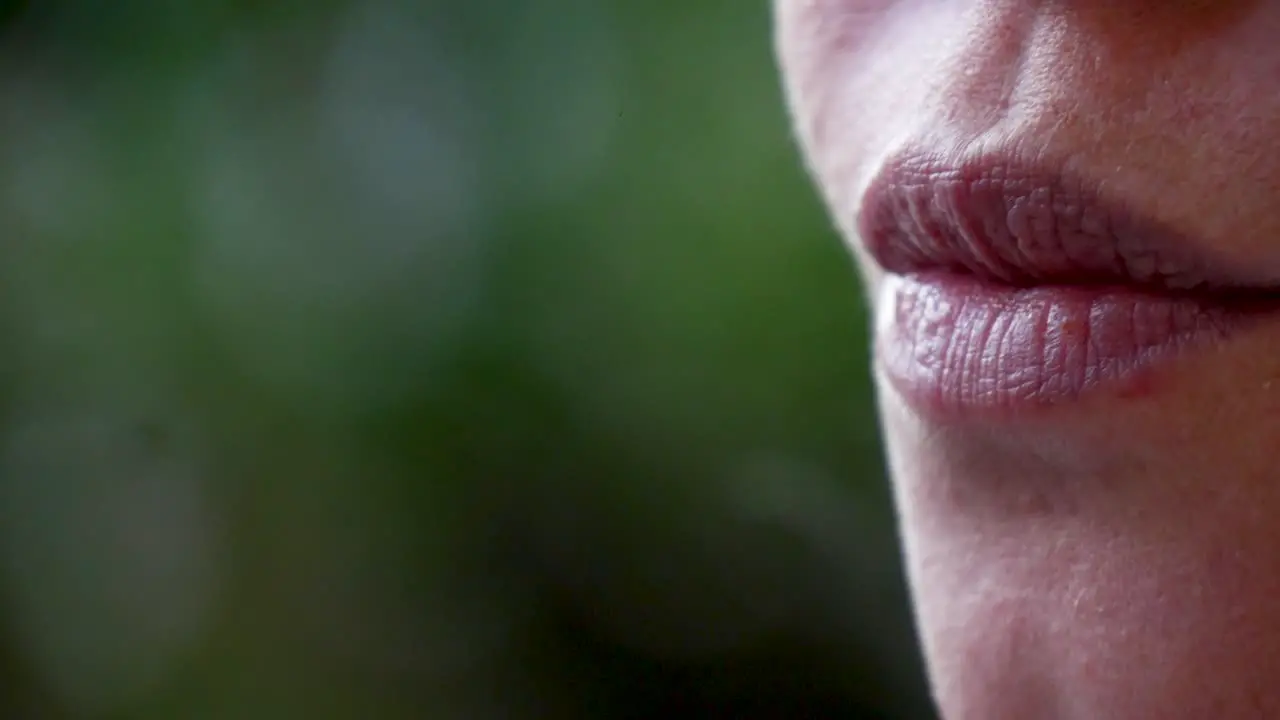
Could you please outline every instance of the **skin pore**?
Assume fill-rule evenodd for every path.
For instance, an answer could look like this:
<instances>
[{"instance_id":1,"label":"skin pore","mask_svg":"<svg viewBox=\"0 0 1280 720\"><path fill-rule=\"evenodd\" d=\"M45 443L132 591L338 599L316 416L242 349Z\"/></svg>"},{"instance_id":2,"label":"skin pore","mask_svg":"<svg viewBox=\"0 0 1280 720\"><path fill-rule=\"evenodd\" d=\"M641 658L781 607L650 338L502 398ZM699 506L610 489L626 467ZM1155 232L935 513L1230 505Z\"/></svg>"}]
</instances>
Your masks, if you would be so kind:
<instances>
[{"instance_id":1,"label":"skin pore","mask_svg":"<svg viewBox=\"0 0 1280 720\"><path fill-rule=\"evenodd\" d=\"M903 391L884 367L895 334L878 332L876 383L914 604L936 702L947 720L1280 718L1280 314L1267 312L1239 332L1153 367L1124 387L1103 385L1067 402L997 415L938 413ZM1182 234L1195 251L1214 255L1262 293L1280 285L1280 1L1072 0L775 0L776 36L783 81L802 153L832 216L853 251L880 325L893 323L893 276L878 265L858 232L863 199L888 161L905 153L970 158L993 152L1080 179L1108 198Z\"/></svg>"}]
</instances>

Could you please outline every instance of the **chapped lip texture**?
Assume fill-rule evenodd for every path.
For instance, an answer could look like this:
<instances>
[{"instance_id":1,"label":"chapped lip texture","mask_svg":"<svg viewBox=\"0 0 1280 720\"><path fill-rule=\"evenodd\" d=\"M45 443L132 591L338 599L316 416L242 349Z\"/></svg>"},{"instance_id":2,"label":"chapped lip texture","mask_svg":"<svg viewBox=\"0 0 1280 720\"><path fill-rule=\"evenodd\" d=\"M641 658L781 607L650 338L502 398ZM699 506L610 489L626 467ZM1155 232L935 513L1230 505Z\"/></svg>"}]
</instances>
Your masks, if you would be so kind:
<instances>
[{"instance_id":1,"label":"chapped lip texture","mask_svg":"<svg viewBox=\"0 0 1280 720\"><path fill-rule=\"evenodd\" d=\"M930 411L1003 410L1066 403L1099 386L1125 387L1157 364L1203 344L1223 340L1245 321L1280 308L1280 294L1202 256L1186 237L1101 199L1083 183L991 156L952 165L933 157L909 156L886 165L865 194L859 219L860 238L886 273L877 320L877 350L883 369L910 401Z\"/></svg>"}]
</instances>

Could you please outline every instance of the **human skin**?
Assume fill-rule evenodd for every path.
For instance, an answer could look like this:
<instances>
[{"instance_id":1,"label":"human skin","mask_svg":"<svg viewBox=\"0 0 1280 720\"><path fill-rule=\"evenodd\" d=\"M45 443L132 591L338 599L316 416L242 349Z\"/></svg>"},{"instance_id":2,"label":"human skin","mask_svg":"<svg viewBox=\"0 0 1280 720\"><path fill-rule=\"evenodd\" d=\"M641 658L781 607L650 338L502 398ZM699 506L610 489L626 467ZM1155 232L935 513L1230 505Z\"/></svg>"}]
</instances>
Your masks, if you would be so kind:
<instances>
[{"instance_id":1,"label":"human skin","mask_svg":"<svg viewBox=\"0 0 1280 720\"><path fill-rule=\"evenodd\" d=\"M1267 314L1219 341L1157 364L1137 383L1101 385L1066 401L996 413L940 411L903 391L885 369L893 333L877 335L876 385L913 600L935 701L947 720L1280 718L1280 314ZM1268 286L1280 278L1280 1L1068 0L775 0L776 39L784 86L805 160L838 228L854 251L870 302L884 324L892 278L873 259L858 234L862 198L887 159L912 146L943 150L1001 147L1094 184Z\"/></svg>"}]
</instances>

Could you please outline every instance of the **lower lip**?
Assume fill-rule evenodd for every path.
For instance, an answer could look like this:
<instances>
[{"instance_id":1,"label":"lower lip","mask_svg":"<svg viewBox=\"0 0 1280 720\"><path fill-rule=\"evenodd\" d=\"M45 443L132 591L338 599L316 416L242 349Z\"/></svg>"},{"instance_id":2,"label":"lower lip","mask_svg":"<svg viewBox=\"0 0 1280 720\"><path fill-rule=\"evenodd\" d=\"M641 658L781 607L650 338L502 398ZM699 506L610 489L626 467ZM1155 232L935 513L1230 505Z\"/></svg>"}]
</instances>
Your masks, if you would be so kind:
<instances>
[{"instance_id":1,"label":"lower lip","mask_svg":"<svg viewBox=\"0 0 1280 720\"><path fill-rule=\"evenodd\" d=\"M995 285L967 276L950 274L888 275L882 286L877 323L877 351L881 367L900 392L921 411L940 413L1015 410L1064 404L1097 390L1109 389L1122 394L1141 394L1150 371L1187 353L1221 340L1263 311L1280 309L1279 305L1147 294L1127 288L1055 287L1017 288Z\"/></svg>"}]
</instances>

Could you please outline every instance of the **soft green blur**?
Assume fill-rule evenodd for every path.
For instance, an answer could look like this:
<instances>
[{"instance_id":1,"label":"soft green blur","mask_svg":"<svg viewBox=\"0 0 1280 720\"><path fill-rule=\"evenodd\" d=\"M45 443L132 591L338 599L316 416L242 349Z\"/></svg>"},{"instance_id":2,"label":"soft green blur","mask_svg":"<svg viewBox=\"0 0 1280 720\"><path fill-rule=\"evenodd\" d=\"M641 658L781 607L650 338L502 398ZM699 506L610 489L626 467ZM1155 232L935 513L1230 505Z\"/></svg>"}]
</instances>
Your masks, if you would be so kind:
<instances>
[{"instance_id":1,"label":"soft green blur","mask_svg":"<svg viewBox=\"0 0 1280 720\"><path fill-rule=\"evenodd\" d=\"M868 380L864 319L853 269L804 175L789 133L770 54L769 10L764 0L472 0L468 2L172 0L0 2L0 408L0 717L28 719L771 718L920 718L929 716L901 577Z\"/></svg>"}]
</instances>

